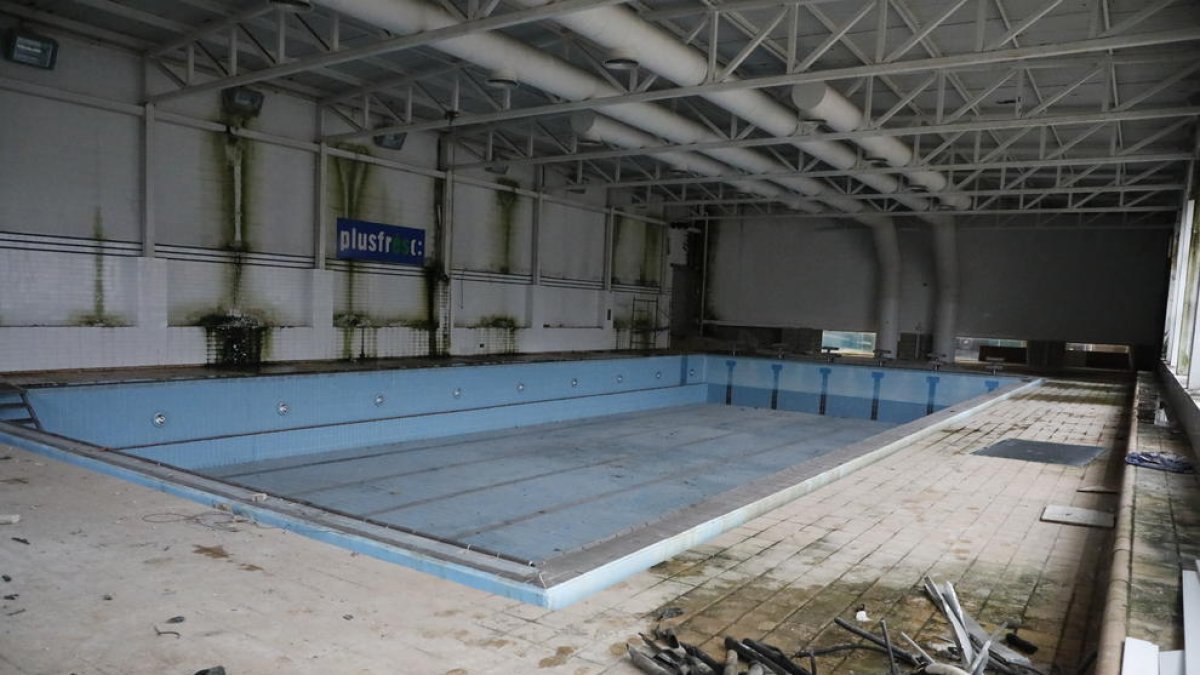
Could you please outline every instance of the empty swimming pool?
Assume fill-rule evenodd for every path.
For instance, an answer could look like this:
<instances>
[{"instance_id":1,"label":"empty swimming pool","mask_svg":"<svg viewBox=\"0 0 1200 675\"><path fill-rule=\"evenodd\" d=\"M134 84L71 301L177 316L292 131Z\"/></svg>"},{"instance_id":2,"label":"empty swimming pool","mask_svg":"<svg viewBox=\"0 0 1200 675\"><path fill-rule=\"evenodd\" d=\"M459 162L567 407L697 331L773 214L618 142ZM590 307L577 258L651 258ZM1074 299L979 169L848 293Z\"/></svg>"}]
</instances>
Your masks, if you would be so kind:
<instances>
[{"instance_id":1,"label":"empty swimming pool","mask_svg":"<svg viewBox=\"0 0 1200 675\"><path fill-rule=\"evenodd\" d=\"M30 388L30 399L48 431L78 442L67 448L74 457L107 464L109 470L203 501L219 502L298 530L318 521L320 538L522 600L561 607L868 462L925 426L959 413L945 408L981 396L1001 396L1020 384L1015 378L707 355L703 354L273 376L233 377ZM34 435L10 432L8 441L45 446Z\"/></svg>"}]
</instances>

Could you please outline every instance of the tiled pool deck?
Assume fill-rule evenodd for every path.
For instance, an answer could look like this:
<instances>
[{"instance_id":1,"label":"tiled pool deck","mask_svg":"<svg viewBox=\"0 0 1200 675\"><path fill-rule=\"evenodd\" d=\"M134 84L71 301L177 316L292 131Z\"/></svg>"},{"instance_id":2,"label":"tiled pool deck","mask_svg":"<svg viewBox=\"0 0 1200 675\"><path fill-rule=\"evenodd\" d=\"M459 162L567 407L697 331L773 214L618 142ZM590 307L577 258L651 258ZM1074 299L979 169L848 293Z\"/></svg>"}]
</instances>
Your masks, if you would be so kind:
<instances>
[{"instance_id":1,"label":"tiled pool deck","mask_svg":"<svg viewBox=\"0 0 1200 675\"><path fill-rule=\"evenodd\" d=\"M1085 469L974 456L968 453L1006 437L1121 447L1130 387L1121 383L1051 381L911 443L894 454L562 611L551 611L483 593L282 531L237 521L176 498L15 449L0 450L0 513L20 513L19 525L0 526L0 571L12 578L2 589L17 598L0 602L0 668L18 672L190 672L221 663L231 672L354 673L635 673L622 656L625 642L653 625L652 612L671 605L685 610L674 622L682 637L710 647L725 633L766 639L786 649L845 640L831 621L865 603L870 615L929 644L946 631L917 584L924 573L954 581L966 608L990 628L1001 619L1020 623L1020 635L1041 647L1033 661L1044 672L1054 663L1069 672L1090 653L1100 612L1097 576L1102 576L1110 532L1039 521L1043 506L1054 503L1112 510L1116 496L1076 490L1111 480L1109 452ZM842 660L822 658L822 673L878 670L882 662L865 653ZM187 617L183 624L163 624L176 614ZM158 637L153 626L182 633Z\"/></svg>"}]
</instances>

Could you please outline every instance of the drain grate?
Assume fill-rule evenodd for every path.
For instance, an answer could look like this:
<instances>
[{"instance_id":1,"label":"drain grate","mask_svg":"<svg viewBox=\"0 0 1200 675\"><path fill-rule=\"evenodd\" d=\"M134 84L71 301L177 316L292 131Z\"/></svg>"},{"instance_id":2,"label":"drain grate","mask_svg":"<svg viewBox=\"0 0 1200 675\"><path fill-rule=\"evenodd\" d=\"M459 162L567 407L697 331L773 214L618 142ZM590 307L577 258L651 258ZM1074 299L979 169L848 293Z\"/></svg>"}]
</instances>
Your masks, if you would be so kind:
<instances>
[{"instance_id":1,"label":"drain grate","mask_svg":"<svg viewBox=\"0 0 1200 675\"><path fill-rule=\"evenodd\" d=\"M1079 445L1043 442L1018 439L1005 439L972 454L976 455L1073 466L1085 466L1106 450L1101 446Z\"/></svg>"}]
</instances>

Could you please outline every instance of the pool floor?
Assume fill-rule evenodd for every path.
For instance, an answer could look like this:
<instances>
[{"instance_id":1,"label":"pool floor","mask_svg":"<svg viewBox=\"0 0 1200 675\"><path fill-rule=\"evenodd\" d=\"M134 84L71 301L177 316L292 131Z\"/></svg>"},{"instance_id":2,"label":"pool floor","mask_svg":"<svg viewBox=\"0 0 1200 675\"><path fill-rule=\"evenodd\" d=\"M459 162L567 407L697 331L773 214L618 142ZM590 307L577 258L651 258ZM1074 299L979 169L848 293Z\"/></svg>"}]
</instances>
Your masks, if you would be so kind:
<instances>
[{"instance_id":1,"label":"pool floor","mask_svg":"<svg viewBox=\"0 0 1200 675\"><path fill-rule=\"evenodd\" d=\"M721 405L697 405L521 428L515 430L454 436L230 465L204 471L204 475L291 500L493 551L524 561L540 562L595 545L649 524L663 516L878 433L895 425L883 422Z\"/></svg>"}]
</instances>

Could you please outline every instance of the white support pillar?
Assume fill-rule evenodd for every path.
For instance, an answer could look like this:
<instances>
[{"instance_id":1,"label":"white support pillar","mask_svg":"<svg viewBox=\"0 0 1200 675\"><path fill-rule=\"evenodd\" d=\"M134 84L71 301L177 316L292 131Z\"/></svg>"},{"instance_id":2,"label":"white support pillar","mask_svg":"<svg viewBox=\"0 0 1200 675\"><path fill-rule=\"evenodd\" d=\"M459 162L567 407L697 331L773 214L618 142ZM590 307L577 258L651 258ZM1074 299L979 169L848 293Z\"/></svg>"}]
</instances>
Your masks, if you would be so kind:
<instances>
[{"instance_id":1,"label":"white support pillar","mask_svg":"<svg viewBox=\"0 0 1200 675\"><path fill-rule=\"evenodd\" d=\"M155 174L156 168L156 105L148 102L142 106L141 207L141 226L142 254L137 265L137 291L136 324L139 328L166 328L168 324L167 261L156 258ZM149 64L144 62L142 73L142 93L144 101L148 96Z\"/></svg>"},{"instance_id":2,"label":"white support pillar","mask_svg":"<svg viewBox=\"0 0 1200 675\"><path fill-rule=\"evenodd\" d=\"M540 259L541 243L540 233L543 216L545 192L544 178L545 170L539 166L535 171L535 195L532 206L530 241L530 282L526 289L526 323L535 335L542 331L545 321L542 297Z\"/></svg>"},{"instance_id":3,"label":"white support pillar","mask_svg":"<svg viewBox=\"0 0 1200 675\"><path fill-rule=\"evenodd\" d=\"M316 193L314 197L313 253L314 259L313 264L315 269L323 270L326 266L327 248L327 234L326 221L328 214L327 194L328 182L329 148L326 143L319 141L315 158L316 164ZM324 109L318 106L315 119L318 139L324 136Z\"/></svg>"},{"instance_id":4,"label":"white support pillar","mask_svg":"<svg viewBox=\"0 0 1200 675\"><path fill-rule=\"evenodd\" d=\"M156 141L156 122L155 105L147 102L143 108L142 149L142 221L141 225L142 245L142 256L147 257L155 257L156 225L154 207L154 192L155 188L154 175L155 169L154 152Z\"/></svg>"},{"instance_id":5,"label":"white support pillar","mask_svg":"<svg viewBox=\"0 0 1200 675\"><path fill-rule=\"evenodd\" d=\"M614 251L613 242L615 227L616 208L610 206L605 212L604 251L603 270L603 288L602 301L600 305L600 323L606 329L613 329L613 316L614 302L612 290L613 260Z\"/></svg>"}]
</instances>

